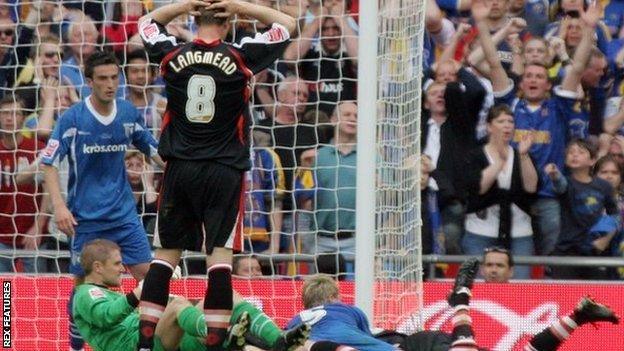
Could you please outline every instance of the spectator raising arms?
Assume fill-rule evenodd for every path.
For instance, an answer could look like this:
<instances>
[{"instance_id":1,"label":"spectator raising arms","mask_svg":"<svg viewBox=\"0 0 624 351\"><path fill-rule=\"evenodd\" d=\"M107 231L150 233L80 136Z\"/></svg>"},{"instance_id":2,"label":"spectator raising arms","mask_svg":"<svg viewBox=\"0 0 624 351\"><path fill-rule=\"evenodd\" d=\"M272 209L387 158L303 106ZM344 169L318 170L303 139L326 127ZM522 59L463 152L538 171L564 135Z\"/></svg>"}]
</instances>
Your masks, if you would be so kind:
<instances>
[{"instance_id":1,"label":"spectator raising arms","mask_svg":"<svg viewBox=\"0 0 624 351\"><path fill-rule=\"evenodd\" d=\"M476 133L477 123L485 96L485 89L475 75L464 69L456 70L457 65L452 60L437 65L436 80L426 88L425 97L423 108L426 113L421 120L421 147L426 155L432 160L432 178L429 182L430 188L436 192L441 214L443 231L445 235L446 252L450 254L457 254L461 252L460 243L463 233L466 195L463 177L465 158L468 152L477 145ZM446 74L440 74L446 69L452 71ZM444 81L437 81L443 77Z\"/></svg>"},{"instance_id":2,"label":"spectator raising arms","mask_svg":"<svg viewBox=\"0 0 624 351\"><path fill-rule=\"evenodd\" d=\"M516 97L516 84L509 78L496 54L496 50L490 36L487 21L489 10L484 1L477 0L473 2L472 14L479 31L479 39L490 67L489 77L492 83L495 98L498 103L505 103L513 108L515 128L513 140L514 144L520 142L524 134L533 133L533 146L528 150L539 175L538 197L533 208L537 230L536 246L539 254L550 254L554 248L560 228L560 210L559 203L552 189L551 180L543 171L546 164L553 163L559 168L563 167L565 143L571 137L588 137L588 116L581 114L575 106L581 97L577 93L583 72L589 59L594 40L594 28L600 16L600 9L595 5L590 6L583 16L583 36L574 56L573 63L567 68L562 84L553 89L548 77L547 69L539 63L526 63L518 88L522 93L522 98Z\"/></svg>"}]
</instances>

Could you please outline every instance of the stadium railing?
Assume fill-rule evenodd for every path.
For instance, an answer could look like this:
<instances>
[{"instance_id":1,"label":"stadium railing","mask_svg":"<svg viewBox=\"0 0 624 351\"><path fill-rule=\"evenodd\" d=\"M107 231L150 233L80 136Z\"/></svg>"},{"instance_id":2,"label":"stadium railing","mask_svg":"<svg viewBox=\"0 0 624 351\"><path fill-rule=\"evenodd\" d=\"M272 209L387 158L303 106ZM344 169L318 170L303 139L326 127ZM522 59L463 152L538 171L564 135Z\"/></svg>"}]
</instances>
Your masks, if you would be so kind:
<instances>
[{"instance_id":1,"label":"stadium railing","mask_svg":"<svg viewBox=\"0 0 624 351\"><path fill-rule=\"evenodd\" d=\"M588 267L610 267L619 268L624 267L624 258L614 257L561 256L514 256L514 263L518 265L541 266L565 266ZM47 259L70 259L69 251L49 250L5 250L0 250L0 258L31 258L35 257ZM435 278L435 265L441 263L460 263L472 256L465 255L422 255L423 265L427 265L427 273L430 278ZM312 255L296 254L281 254L265 255L257 254L258 261L276 263L282 262L309 263L315 262L316 256ZM182 258L183 262L194 261L200 261L205 259L205 255L201 253L188 251L183 253Z\"/></svg>"}]
</instances>

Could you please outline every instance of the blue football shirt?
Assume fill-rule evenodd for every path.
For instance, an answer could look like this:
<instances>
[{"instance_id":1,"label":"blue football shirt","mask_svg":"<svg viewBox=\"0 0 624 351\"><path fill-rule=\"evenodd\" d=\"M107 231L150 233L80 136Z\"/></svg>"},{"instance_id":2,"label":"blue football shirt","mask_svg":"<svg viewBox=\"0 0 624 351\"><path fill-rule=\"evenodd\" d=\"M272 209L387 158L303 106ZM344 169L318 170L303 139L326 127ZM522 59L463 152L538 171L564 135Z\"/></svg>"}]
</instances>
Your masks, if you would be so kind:
<instances>
[{"instance_id":1,"label":"blue football shirt","mask_svg":"<svg viewBox=\"0 0 624 351\"><path fill-rule=\"evenodd\" d=\"M74 105L59 118L42 156L42 164L57 166L67 156L69 165L69 172L67 205L78 223L77 232L109 229L137 219L134 197L127 179L124 157L131 144L148 156L156 155L157 142L145 127L142 118L136 108L128 101L116 99L112 113L108 116L100 115L94 108L89 97L83 101Z\"/></svg>"},{"instance_id":2,"label":"blue football shirt","mask_svg":"<svg viewBox=\"0 0 624 351\"><path fill-rule=\"evenodd\" d=\"M310 339L314 341L323 340L329 340L343 345L347 345L362 351L392 351L397 349L394 346L378 339L374 338L369 328L367 319L364 313L357 307L341 303L331 303L305 310L301 312L290 321L287 328L291 328L303 322L311 326L311 332Z\"/></svg>"}]
</instances>

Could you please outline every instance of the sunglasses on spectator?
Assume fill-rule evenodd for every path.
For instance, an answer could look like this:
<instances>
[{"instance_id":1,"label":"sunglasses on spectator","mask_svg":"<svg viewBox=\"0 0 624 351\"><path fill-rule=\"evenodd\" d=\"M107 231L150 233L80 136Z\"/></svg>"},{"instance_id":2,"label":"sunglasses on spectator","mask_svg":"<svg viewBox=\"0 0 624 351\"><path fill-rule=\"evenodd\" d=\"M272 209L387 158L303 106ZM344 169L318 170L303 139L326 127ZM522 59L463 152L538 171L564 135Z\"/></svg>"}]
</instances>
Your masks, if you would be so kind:
<instances>
[{"instance_id":1,"label":"sunglasses on spectator","mask_svg":"<svg viewBox=\"0 0 624 351\"><path fill-rule=\"evenodd\" d=\"M484 249L484 253L489 253L493 252L500 253L509 254L509 250L503 247L497 246L492 246Z\"/></svg>"},{"instance_id":2,"label":"sunglasses on spectator","mask_svg":"<svg viewBox=\"0 0 624 351\"><path fill-rule=\"evenodd\" d=\"M14 30L10 29L5 29L7 30L0 31L0 34L4 34L6 36L13 36L14 34Z\"/></svg>"}]
</instances>

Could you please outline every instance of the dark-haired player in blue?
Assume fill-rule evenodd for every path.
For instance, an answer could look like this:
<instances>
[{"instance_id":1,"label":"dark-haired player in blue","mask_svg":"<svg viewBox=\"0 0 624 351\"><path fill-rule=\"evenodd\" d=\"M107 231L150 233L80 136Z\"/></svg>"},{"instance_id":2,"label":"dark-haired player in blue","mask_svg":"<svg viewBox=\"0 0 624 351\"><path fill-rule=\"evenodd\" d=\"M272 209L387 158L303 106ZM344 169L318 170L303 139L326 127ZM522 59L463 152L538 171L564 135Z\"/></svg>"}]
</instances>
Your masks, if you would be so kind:
<instances>
[{"instance_id":1,"label":"dark-haired player in blue","mask_svg":"<svg viewBox=\"0 0 624 351\"><path fill-rule=\"evenodd\" d=\"M85 62L85 75L92 92L85 100L74 105L59 118L42 156L46 186L53 203L56 223L59 229L71 237L71 260L70 271L75 277L75 285L83 283L84 273L79 263L82 248L86 242L98 238L111 240L120 246L124 263L137 281L142 280L147 272L151 258L151 252L145 231L136 213L134 197L126 176L124 156L131 144L160 164L161 160L157 153L157 142L145 128L142 117L130 102L116 98L119 81L119 68L115 58L111 53L96 52ZM67 204L61 195L57 163L68 157L69 172ZM74 324L70 313L70 343L73 350L81 350L84 344ZM69 304L70 311L73 298L73 292Z\"/></svg>"}]
</instances>

